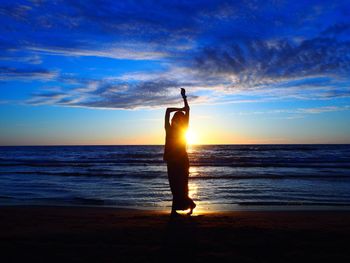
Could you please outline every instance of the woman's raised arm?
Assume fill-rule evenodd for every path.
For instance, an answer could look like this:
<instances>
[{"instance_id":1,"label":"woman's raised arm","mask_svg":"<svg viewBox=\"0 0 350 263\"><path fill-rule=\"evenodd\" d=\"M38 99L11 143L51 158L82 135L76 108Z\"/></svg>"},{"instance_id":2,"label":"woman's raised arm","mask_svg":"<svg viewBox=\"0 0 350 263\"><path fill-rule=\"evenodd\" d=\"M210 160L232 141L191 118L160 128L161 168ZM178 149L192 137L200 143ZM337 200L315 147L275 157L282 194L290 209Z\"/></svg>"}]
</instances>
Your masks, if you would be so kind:
<instances>
[{"instance_id":1,"label":"woman's raised arm","mask_svg":"<svg viewBox=\"0 0 350 263\"><path fill-rule=\"evenodd\" d=\"M181 94L184 101L184 106L183 110L185 111L185 115L187 124L188 127L189 122L189 118L190 108L188 104L187 99L186 92L184 88L181 88Z\"/></svg>"}]
</instances>

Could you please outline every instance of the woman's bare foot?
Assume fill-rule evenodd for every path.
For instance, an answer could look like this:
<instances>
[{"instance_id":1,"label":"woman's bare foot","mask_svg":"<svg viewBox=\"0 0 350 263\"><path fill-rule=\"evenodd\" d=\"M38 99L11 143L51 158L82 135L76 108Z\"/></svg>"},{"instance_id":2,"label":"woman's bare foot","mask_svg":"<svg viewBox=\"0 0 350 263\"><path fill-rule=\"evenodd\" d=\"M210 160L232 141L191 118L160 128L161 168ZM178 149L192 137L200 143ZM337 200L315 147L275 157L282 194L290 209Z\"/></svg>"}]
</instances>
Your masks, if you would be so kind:
<instances>
[{"instance_id":1,"label":"woman's bare foot","mask_svg":"<svg viewBox=\"0 0 350 263\"><path fill-rule=\"evenodd\" d=\"M171 213L171 217L176 217L180 215L175 211L177 210L172 210Z\"/></svg>"},{"instance_id":2,"label":"woman's bare foot","mask_svg":"<svg viewBox=\"0 0 350 263\"><path fill-rule=\"evenodd\" d=\"M187 214L187 215L191 215L192 214L194 209L195 209L196 205L192 200L192 202L190 206L190 210Z\"/></svg>"}]
</instances>

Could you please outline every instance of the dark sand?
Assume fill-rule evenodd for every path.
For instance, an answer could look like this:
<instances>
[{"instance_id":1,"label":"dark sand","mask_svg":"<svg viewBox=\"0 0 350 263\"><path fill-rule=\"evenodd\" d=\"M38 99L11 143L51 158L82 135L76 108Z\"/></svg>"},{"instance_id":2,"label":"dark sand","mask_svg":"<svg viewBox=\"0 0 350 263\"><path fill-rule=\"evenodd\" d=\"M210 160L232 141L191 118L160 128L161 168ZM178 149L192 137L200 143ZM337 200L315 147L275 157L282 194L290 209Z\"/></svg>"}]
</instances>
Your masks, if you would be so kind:
<instances>
[{"instance_id":1,"label":"dark sand","mask_svg":"<svg viewBox=\"0 0 350 263\"><path fill-rule=\"evenodd\" d=\"M184 262L188 260L196 262L350 262L350 212L342 211L316 211L232 212L205 214L191 217L182 217L171 220L166 212L158 212L125 210L109 208L65 207L0 207L0 235L1 245L0 262L7 262Z\"/></svg>"}]
</instances>

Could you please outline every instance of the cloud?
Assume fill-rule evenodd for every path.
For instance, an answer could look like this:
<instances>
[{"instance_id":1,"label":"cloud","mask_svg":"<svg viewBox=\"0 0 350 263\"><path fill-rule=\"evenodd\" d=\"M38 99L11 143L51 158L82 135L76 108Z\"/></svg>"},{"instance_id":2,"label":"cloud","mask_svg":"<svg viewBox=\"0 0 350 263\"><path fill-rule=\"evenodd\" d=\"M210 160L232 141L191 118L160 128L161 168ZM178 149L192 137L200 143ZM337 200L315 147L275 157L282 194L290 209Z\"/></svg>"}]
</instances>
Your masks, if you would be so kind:
<instances>
[{"instance_id":1,"label":"cloud","mask_svg":"<svg viewBox=\"0 0 350 263\"><path fill-rule=\"evenodd\" d=\"M346 23L338 23L331 26L322 32L323 34L328 35L336 35L344 33L350 32L350 24Z\"/></svg>"},{"instance_id":2,"label":"cloud","mask_svg":"<svg viewBox=\"0 0 350 263\"><path fill-rule=\"evenodd\" d=\"M246 115L282 115L283 113L284 117L282 118L293 119L297 119L305 117L305 115L315 114L319 114L332 112L349 111L350 109L350 105L344 105L338 106L330 105L332 106L328 106L312 107L306 108L284 109L277 109L265 111L250 111L235 113L234 114L245 116Z\"/></svg>"},{"instance_id":3,"label":"cloud","mask_svg":"<svg viewBox=\"0 0 350 263\"><path fill-rule=\"evenodd\" d=\"M350 42L339 42L333 39L327 38L313 38L315 39L305 40L298 44L293 44L286 40L276 41L272 44L267 41L253 41L243 44L225 43L218 47L211 47L203 49L195 58L194 67L198 69L199 73L208 76L208 75L219 78L229 80L233 89L244 89L255 88L264 85L280 83L283 84L287 81L294 81L300 79L322 77L345 77L350 71ZM318 86L317 80L312 85Z\"/></svg>"},{"instance_id":4,"label":"cloud","mask_svg":"<svg viewBox=\"0 0 350 263\"><path fill-rule=\"evenodd\" d=\"M0 105L4 104L8 104L10 102L7 100L0 100Z\"/></svg>"},{"instance_id":5,"label":"cloud","mask_svg":"<svg viewBox=\"0 0 350 263\"><path fill-rule=\"evenodd\" d=\"M350 97L350 71L349 6L346 1L263 1L150 1L76 1L60 0L56 1L34 1L8 2L0 7L0 22L4 25L0 30L1 65L0 80L18 80L33 81L54 80L62 93L48 92L45 86L38 85L29 102L33 104L51 104L76 107L113 108L125 109L162 106L177 102L179 88L185 87L192 93L197 103L238 103L265 101L278 98L303 99L325 99ZM63 63L77 57L85 57L81 61L95 61L94 57L129 61L125 67L114 71L121 72L113 75L108 67L118 65L109 60L96 66L97 70L88 72L83 63L72 69L72 64ZM137 67L145 61L156 64L143 71Z\"/></svg>"},{"instance_id":6,"label":"cloud","mask_svg":"<svg viewBox=\"0 0 350 263\"><path fill-rule=\"evenodd\" d=\"M331 112L344 111L350 110L350 106L348 105L344 105L346 106L327 106L312 108L302 108L297 110L296 113L301 113L314 114L318 114L327 112Z\"/></svg>"},{"instance_id":7,"label":"cloud","mask_svg":"<svg viewBox=\"0 0 350 263\"><path fill-rule=\"evenodd\" d=\"M38 69L26 69L16 68L4 67L0 67L0 81L15 80L37 80L48 81L54 79L58 74L57 72L44 69L36 68Z\"/></svg>"},{"instance_id":8,"label":"cloud","mask_svg":"<svg viewBox=\"0 0 350 263\"><path fill-rule=\"evenodd\" d=\"M170 49L174 51L183 49L191 45L191 40L198 30L196 17L201 11L197 1L190 3L181 3L149 1L136 2L132 1L114 1L110 0L81 2L77 1L60 0L56 1L28 2L24 3L8 2L0 7L0 22L5 25L1 30L0 45L3 41L7 46L17 50L36 50L59 55L88 56L98 56L122 59L158 59L167 54L166 50ZM203 4L203 10L208 8L207 4Z\"/></svg>"},{"instance_id":9,"label":"cloud","mask_svg":"<svg viewBox=\"0 0 350 263\"><path fill-rule=\"evenodd\" d=\"M28 64L35 65L42 64L42 60L40 56L37 54L29 54L27 55L19 54L16 52L8 52L4 51L0 56L0 61L14 61L14 60L18 63Z\"/></svg>"},{"instance_id":10,"label":"cloud","mask_svg":"<svg viewBox=\"0 0 350 263\"><path fill-rule=\"evenodd\" d=\"M114 82L108 81L95 81L87 80L84 84L82 81L82 87L49 91L41 92L33 94L32 98L26 102L33 105L51 104L64 106L98 108L121 109L152 108L163 107L168 105L182 103L179 94L180 87L188 87L189 84L158 79L159 80L148 81L140 83ZM193 95L188 97L194 103L195 103L200 101L199 97Z\"/></svg>"},{"instance_id":11,"label":"cloud","mask_svg":"<svg viewBox=\"0 0 350 263\"><path fill-rule=\"evenodd\" d=\"M41 47L29 46L25 49L48 54L62 55L67 56L83 56L102 57L118 59L141 60L151 60L165 58L169 55L165 52L153 50L139 50L142 49L135 46L137 45L129 45L129 47L110 47L101 49L85 49L73 48L51 47Z\"/></svg>"}]
</instances>

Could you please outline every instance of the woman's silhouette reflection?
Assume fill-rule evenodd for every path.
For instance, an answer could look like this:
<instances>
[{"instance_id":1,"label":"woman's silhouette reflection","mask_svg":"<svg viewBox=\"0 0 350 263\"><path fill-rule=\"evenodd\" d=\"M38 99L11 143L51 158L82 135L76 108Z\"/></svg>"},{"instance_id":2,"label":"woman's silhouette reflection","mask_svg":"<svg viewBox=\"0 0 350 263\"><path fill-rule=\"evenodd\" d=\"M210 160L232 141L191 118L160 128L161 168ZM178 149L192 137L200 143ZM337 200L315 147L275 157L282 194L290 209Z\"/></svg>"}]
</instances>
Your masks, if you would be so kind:
<instances>
[{"instance_id":1,"label":"woman's silhouette reflection","mask_svg":"<svg viewBox=\"0 0 350 263\"><path fill-rule=\"evenodd\" d=\"M188 195L189 160L186 149L186 145L185 134L187 130L189 122L189 113L190 109L187 101L187 97L185 93L185 89L181 89L181 94L184 101L184 108L167 108L165 116L165 123L166 137L164 155L164 159L167 163L168 177L173 199L171 215L177 215L176 210L185 210L190 209L189 215L191 214L196 205ZM171 124L169 123L170 113L176 111L171 121Z\"/></svg>"}]
</instances>

